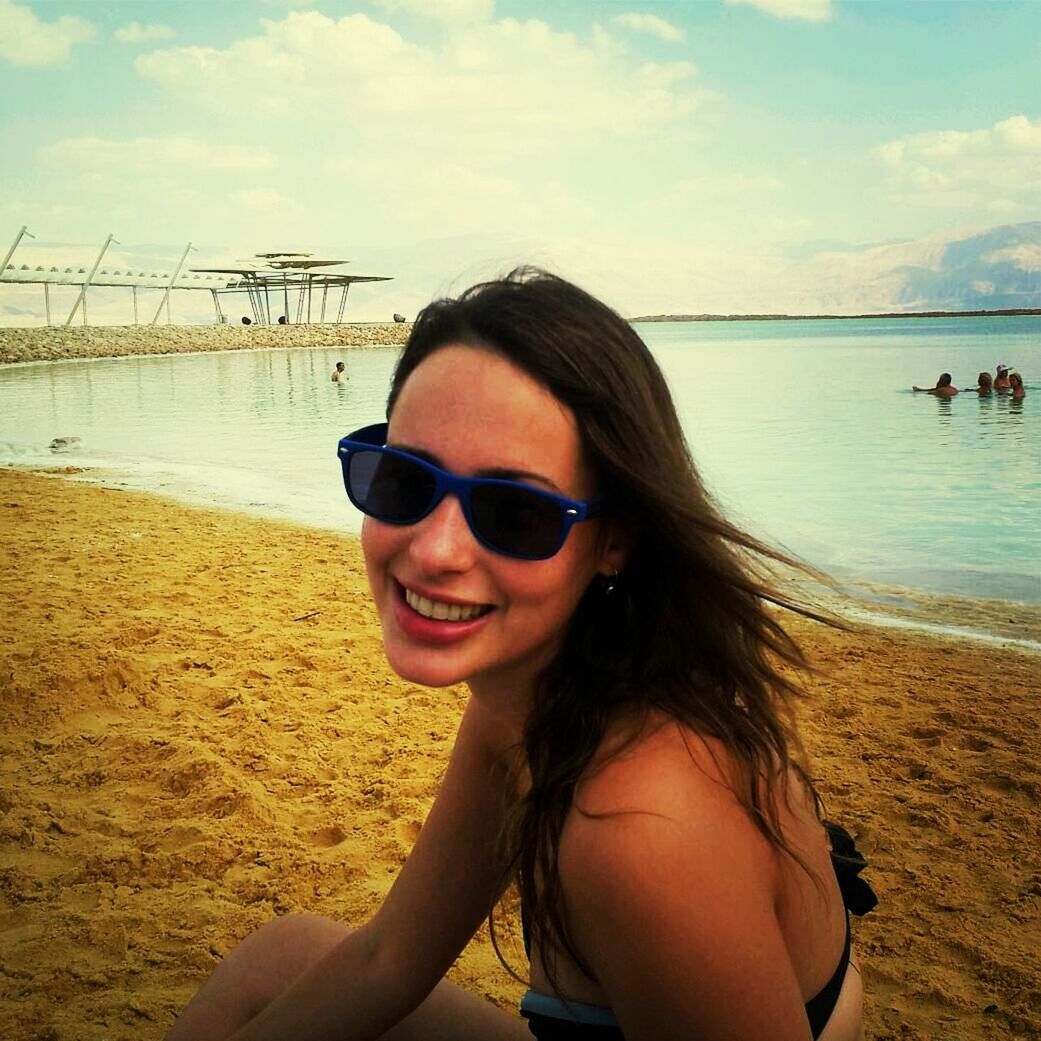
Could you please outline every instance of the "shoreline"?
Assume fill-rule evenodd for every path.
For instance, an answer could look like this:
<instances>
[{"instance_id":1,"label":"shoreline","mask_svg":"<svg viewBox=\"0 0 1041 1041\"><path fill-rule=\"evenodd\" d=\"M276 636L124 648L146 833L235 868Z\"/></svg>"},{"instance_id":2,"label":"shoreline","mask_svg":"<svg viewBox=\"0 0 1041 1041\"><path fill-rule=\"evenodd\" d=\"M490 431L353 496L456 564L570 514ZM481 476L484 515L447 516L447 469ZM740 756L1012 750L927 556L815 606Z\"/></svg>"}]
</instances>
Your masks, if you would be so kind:
<instances>
[{"instance_id":1,"label":"shoreline","mask_svg":"<svg viewBox=\"0 0 1041 1041\"><path fill-rule=\"evenodd\" d=\"M854 320L877 319L907 319L1034 316L1041 315L1041 308L1019 308L990 310L865 313L849 315L837 314L706 314L667 314L641 316L627 319L632 323L674 322L678 323L691 322L785 321Z\"/></svg>"},{"instance_id":2,"label":"shoreline","mask_svg":"<svg viewBox=\"0 0 1041 1041\"><path fill-rule=\"evenodd\" d=\"M203 352L279 348L350 347L391 346L404 344L412 323L343 323L339 324L307 325L112 326L7 328L0 329L0 364Z\"/></svg>"},{"instance_id":3,"label":"shoreline","mask_svg":"<svg viewBox=\"0 0 1041 1041\"><path fill-rule=\"evenodd\" d=\"M1041 602L968 596L932 591L916 587L887 585L848 576L832 589L814 584L807 593L853 623L881 629L899 629L933 635L940 639L969 640L996 646L1016 647L1027 654L1041 654ZM0 471L34 474L48 478L62 478L87 485L148 495L192 508L232 513L256 520L295 525L308 530L357 539L357 534L344 531L343 527L261 509L249 509L246 504L224 503L133 483L124 475L90 467L33 462L0 464ZM797 586L803 581L797 574L787 579Z\"/></svg>"},{"instance_id":4,"label":"shoreline","mask_svg":"<svg viewBox=\"0 0 1041 1041\"><path fill-rule=\"evenodd\" d=\"M88 1041L156 1041L221 956L255 926L280 913L308 910L358 924L378 906L418 833L442 772L466 695L462 689L430 690L405 683L387 668L355 538L220 510L186 506L156 495L7 469L0 471L1 608L9 640L0 651L6 721L0 737L0 1032L7 1041L53 1036ZM794 618L785 622L823 671L810 679L799 719L829 816L850 828L870 862L866 875L880 896L879 909L853 924L867 995L867 1037L877 1041L993 1041L1041 1032L1041 813L1041 754L1036 741L1036 655L872 627L849 634ZM450 973L457 982L504 1007L515 1007L523 987L505 974L482 931ZM511 964L524 971L522 948L506 937Z\"/></svg>"}]
</instances>

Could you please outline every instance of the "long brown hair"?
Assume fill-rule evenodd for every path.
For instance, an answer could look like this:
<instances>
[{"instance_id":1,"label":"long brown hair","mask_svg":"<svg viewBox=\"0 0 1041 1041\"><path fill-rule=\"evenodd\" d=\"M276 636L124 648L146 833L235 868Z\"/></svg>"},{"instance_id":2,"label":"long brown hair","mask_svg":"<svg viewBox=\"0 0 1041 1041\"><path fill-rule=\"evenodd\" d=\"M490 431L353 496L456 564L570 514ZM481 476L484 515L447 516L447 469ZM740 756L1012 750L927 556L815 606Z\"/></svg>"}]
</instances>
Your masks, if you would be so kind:
<instances>
[{"instance_id":1,"label":"long brown hair","mask_svg":"<svg viewBox=\"0 0 1041 1041\"><path fill-rule=\"evenodd\" d=\"M594 580L571 618L558 656L540 677L525 731L522 762L529 781L508 818L509 872L552 980L552 950L563 949L586 973L590 972L570 940L563 913L558 860L559 840L578 784L604 738L608 723L620 710L659 711L697 732L718 739L731 755L737 771L736 793L766 837L776 846L792 852L781 832L774 794L793 770L812 789L794 727L792 701L801 691L779 662L805 670L805 656L768 607L772 604L824 621L832 620L775 590L770 565L796 563L727 522L704 486L691 457L663 373L632 326L599 300L558 277L534 269L518 269L503 279L477 285L455 299L437 300L420 313L395 371L388 403L389 415L408 376L430 353L453 342L498 352L551 391L575 415L586 456L597 475L610 518L632 537L629 560L610 595Z\"/></svg>"}]
</instances>

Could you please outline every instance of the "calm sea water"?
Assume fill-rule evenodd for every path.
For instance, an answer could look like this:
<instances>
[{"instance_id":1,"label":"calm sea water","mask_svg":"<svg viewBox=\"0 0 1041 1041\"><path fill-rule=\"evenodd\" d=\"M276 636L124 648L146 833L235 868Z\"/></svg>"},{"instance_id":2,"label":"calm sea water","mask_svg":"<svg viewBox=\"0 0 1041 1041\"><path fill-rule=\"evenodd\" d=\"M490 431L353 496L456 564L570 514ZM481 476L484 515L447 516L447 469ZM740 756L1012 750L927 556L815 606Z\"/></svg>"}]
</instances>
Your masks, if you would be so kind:
<instances>
[{"instance_id":1,"label":"calm sea water","mask_svg":"<svg viewBox=\"0 0 1041 1041\"><path fill-rule=\"evenodd\" d=\"M749 528L837 575L961 595L1041 603L1041 316L1003 318L695 323L649 323L638 327L669 378L692 450L704 477L726 509ZM357 531L360 522L343 495L335 449L336 439L358 426L381 419L396 348L338 350L320 348L0 366L0 463L95 466L107 481L340 530ZM948 401L910 392L911 385L932 386L941 370L953 373L955 386L974 386L979 370L992 370L1000 360L1021 371L1027 386L1025 401L965 394ZM328 374L339 359L348 361L350 381L332 384ZM79 437L70 449L56 454L48 447L55 437Z\"/></svg>"}]
</instances>

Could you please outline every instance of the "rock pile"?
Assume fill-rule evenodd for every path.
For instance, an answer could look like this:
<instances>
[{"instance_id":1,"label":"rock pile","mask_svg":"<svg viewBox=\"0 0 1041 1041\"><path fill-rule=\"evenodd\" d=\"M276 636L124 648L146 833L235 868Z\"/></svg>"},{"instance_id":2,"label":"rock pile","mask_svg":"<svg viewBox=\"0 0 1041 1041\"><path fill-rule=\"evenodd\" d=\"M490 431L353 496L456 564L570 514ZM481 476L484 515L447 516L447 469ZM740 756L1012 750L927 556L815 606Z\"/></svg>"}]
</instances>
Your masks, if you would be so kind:
<instances>
[{"instance_id":1,"label":"rock pile","mask_svg":"<svg viewBox=\"0 0 1041 1041\"><path fill-rule=\"evenodd\" d=\"M359 323L352 324L245 326L240 325L182 326L66 327L0 329L0 363L156 354L183 353L261 348L349 347L403 344L411 327L409 323Z\"/></svg>"}]
</instances>

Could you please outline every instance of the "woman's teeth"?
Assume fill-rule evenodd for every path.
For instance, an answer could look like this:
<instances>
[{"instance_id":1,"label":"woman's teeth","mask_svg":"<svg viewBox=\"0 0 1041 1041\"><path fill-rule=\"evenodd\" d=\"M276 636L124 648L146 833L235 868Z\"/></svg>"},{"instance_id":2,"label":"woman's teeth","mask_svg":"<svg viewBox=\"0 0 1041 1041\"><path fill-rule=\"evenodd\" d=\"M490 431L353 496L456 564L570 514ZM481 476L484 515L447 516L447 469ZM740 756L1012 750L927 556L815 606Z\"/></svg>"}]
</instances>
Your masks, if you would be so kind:
<instances>
[{"instance_id":1,"label":"woman's teeth","mask_svg":"<svg viewBox=\"0 0 1041 1041\"><path fill-rule=\"evenodd\" d=\"M469 605L451 604L435 601L405 589L405 599L409 606L420 615L435 620L460 621L469 621L487 612L490 608L486 605Z\"/></svg>"}]
</instances>

